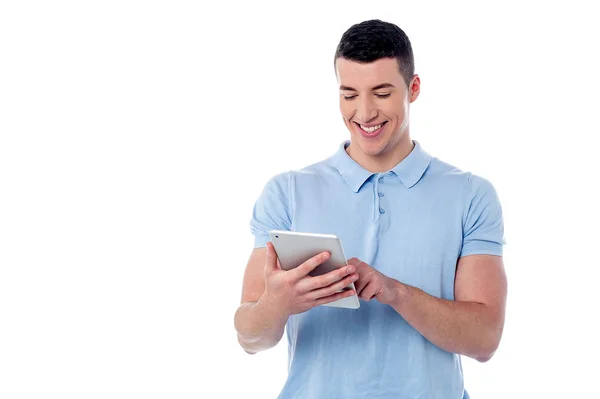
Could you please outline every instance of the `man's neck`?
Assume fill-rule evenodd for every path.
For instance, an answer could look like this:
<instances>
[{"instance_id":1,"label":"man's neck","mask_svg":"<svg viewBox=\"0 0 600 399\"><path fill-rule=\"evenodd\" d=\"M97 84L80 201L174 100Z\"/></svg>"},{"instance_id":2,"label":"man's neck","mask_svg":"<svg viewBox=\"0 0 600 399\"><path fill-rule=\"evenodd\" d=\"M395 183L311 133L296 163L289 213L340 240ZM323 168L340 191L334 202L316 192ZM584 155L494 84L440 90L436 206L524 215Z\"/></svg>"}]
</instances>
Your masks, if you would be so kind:
<instances>
[{"instance_id":1,"label":"man's neck","mask_svg":"<svg viewBox=\"0 0 600 399\"><path fill-rule=\"evenodd\" d=\"M409 155L415 146L408 133L399 144L398 142L395 147L375 156L372 156L365 154L357 148L359 146L350 144L346 149L347 154L356 162L364 168L372 173L377 173L389 171L397 165Z\"/></svg>"}]
</instances>

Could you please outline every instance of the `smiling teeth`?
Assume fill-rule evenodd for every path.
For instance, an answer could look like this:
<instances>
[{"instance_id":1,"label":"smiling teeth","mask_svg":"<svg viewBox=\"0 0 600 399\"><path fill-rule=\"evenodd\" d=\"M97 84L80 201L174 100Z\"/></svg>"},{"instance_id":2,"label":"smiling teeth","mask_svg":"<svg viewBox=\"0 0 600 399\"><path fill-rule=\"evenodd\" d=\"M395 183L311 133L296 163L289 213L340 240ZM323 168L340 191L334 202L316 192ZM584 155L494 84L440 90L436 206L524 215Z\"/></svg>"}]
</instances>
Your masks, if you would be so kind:
<instances>
[{"instance_id":1,"label":"smiling teeth","mask_svg":"<svg viewBox=\"0 0 600 399\"><path fill-rule=\"evenodd\" d=\"M359 126L365 131L371 133L377 130L382 127L383 123L378 125L370 127L365 127L362 125Z\"/></svg>"}]
</instances>

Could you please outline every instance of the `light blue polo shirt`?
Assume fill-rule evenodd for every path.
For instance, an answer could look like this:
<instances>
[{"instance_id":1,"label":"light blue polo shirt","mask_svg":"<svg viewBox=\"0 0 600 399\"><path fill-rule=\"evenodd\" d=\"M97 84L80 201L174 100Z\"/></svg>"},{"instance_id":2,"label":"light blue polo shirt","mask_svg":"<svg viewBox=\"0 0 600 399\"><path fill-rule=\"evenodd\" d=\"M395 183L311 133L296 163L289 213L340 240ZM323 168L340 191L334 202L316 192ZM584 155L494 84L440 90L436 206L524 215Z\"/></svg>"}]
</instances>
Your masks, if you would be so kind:
<instances>
[{"instance_id":1,"label":"light blue polo shirt","mask_svg":"<svg viewBox=\"0 0 600 399\"><path fill-rule=\"evenodd\" d=\"M474 254L502 255L504 240L502 210L495 190L489 181L443 162L425 152L416 140L411 153L392 170L382 173L371 173L352 160L344 149L350 142L344 142L332 157L298 171L291 171L276 175L266 185L255 205L250 226L255 238L255 247L265 247L272 229L329 234L340 236L346 257L358 258L390 277L419 288L436 297L453 300L455 274L458 257ZM360 308L356 310L321 306L289 318L286 328L288 347L288 376L279 398L335 399L364 398L456 399L468 398L464 385L460 356L437 348L411 326L391 307L374 300L367 302L361 300Z\"/></svg>"}]
</instances>

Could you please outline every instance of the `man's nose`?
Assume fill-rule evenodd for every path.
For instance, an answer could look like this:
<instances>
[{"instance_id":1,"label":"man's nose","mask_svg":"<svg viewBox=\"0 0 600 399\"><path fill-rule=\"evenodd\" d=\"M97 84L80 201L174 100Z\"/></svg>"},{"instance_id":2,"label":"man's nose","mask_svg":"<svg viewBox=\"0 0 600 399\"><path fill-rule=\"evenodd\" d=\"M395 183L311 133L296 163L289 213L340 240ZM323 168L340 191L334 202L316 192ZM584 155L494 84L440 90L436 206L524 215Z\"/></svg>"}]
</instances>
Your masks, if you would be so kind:
<instances>
[{"instance_id":1,"label":"man's nose","mask_svg":"<svg viewBox=\"0 0 600 399\"><path fill-rule=\"evenodd\" d=\"M373 119L377 117L377 111L374 102L370 98L363 98L358 101L358 106L356 115L358 120L362 122L367 123Z\"/></svg>"}]
</instances>

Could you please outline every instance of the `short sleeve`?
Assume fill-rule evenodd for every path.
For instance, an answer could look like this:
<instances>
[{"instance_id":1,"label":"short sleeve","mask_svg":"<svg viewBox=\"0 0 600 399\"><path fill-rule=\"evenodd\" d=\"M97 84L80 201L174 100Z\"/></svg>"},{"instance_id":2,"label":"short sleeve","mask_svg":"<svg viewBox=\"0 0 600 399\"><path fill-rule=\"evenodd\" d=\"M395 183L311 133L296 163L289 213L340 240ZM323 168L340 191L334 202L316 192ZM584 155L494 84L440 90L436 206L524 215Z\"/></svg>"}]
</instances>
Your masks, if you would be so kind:
<instances>
[{"instance_id":1,"label":"short sleeve","mask_svg":"<svg viewBox=\"0 0 600 399\"><path fill-rule=\"evenodd\" d=\"M487 180L475 175L470 175L469 184L470 184L467 202L467 209L466 216L463 223L463 243L460 257L475 254L485 254L502 256L505 242L504 235L504 228L502 208L496 191L492 184Z\"/></svg>"},{"instance_id":2,"label":"short sleeve","mask_svg":"<svg viewBox=\"0 0 600 399\"><path fill-rule=\"evenodd\" d=\"M270 230L284 230L289 231L291 226L290 187L290 180L291 176L290 172L277 175L270 179L264 187L260 195L254 205L252 217L250 223L250 229L255 238L254 243L254 248L266 247L266 243L270 240L269 233Z\"/></svg>"}]
</instances>

